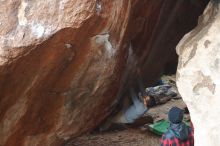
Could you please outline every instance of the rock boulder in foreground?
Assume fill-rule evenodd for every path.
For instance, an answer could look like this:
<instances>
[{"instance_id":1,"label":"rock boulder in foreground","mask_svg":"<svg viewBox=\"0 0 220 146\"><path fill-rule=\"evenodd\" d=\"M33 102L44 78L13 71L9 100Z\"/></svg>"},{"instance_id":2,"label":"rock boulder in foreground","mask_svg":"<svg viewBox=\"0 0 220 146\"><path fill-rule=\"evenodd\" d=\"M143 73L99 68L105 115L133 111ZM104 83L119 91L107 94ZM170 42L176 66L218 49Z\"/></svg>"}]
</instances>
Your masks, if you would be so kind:
<instances>
[{"instance_id":1,"label":"rock boulder in foreground","mask_svg":"<svg viewBox=\"0 0 220 146\"><path fill-rule=\"evenodd\" d=\"M189 108L191 116L195 129L195 146L215 146L219 145L220 141L220 126L219 128L220 118L219 114L220 112L220 65L219 63L220 59L220 3L216 1L211 1L207 7L204 13L201 17L198 26L184 37L181 41L177 47L177 51L179 55L179 61L177 77L177 83L179 91Z\"/></svg>"}]
</instances>

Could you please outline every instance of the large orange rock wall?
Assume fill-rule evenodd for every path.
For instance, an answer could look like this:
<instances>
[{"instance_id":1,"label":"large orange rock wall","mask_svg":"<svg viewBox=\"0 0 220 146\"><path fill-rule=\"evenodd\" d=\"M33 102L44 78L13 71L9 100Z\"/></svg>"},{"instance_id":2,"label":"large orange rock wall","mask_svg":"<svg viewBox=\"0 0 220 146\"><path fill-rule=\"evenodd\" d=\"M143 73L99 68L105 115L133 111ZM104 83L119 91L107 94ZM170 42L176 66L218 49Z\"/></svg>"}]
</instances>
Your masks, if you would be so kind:
<instances>
[{"instance_id":1,"label":"large orange rock wall","mask_svg":"<svg viewBox=\"0 0 220 146\"><path fill-rule=\"evenodd\" d=\"M150 84L159 76L163 69L166 61L171 58L175 60L175 54L174 47L178 39L196 24L196 19L203 9L206 4L206 0L200 1L170 1L128 0L65 0L59 1L49 0L45 1L41 0L35 1L16 0L14 1L2 1L0 7L0 53L0 145L7 146L28 146L32 145L39 146L52 146L61 145L70 138L92 130L109 114L114 106L116 99L123 91L124 85L133 80L133 75L137 66L141 66L146 82ZM164 55L162 60L158 59L160 51ZM165 54L171 50L171 54ZM182 21L172 21L177 19ZM175 12L176 15L170 15Z\"/></svg>"}]
</instances>

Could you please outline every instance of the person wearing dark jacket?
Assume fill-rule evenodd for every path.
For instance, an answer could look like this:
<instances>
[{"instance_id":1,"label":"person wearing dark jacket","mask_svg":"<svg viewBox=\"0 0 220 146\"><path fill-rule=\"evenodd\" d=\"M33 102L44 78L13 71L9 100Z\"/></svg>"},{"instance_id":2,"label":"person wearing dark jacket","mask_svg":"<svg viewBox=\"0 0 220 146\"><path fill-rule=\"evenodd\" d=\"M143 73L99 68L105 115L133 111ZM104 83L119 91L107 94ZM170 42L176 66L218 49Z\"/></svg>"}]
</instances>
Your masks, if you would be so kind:
<instances>
[{"instance_id":1,"label":"person wearing dark jacket","mask_svg":"<svg viewBox=\"0 0 220 146\"><path fill-rule=\"evenodd\" d=\"M177 107L172 107L174 108L171 108L168 114L168 116L170 123L170 127L169 127L167 132L162 135L161 142L161 146L194 146L194 139L192 131L192 129L185 124L182 120L183 120L183 110Z\"/></svg>"}]
</instances>

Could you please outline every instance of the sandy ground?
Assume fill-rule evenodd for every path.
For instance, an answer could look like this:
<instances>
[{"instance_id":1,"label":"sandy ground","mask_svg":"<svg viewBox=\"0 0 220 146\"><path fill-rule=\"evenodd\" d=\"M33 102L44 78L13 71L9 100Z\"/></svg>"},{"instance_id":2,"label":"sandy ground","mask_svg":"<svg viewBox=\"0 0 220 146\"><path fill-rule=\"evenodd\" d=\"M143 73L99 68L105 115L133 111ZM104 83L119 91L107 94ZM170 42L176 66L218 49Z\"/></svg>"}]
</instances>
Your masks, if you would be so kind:
<instances>
[{"instance_id":1,"label":"sandy ground","mask_svg":"<svg viewBox=\"0 0 220 146\"><path fill-rule=\"evenodd\" d=\"M171 100L164 104L160 105L157 106L150 109L146 114L147 115L149 115L153 117L154 121L155 122L162 119L168 119L167 115L169 110L173 107L176 106L182 109L185 107L186 107L186 105L183 101L182 99L171 99Z\"/></svg>"},{"instance_id":2,"label":"sandy ground","mask_svg":"<svg viewBox=\"0 0 220 146\"><path fill-rule=\"evenodd\" d=\"M65 146L155 146L159 145L160 144L159 139L161 138L147 131L143 131L139 129L127 129L127 130L111 132L93 135L87 135L77 138L72 141L67 145Z\"/></svg>"},{"instance_id":3,"label":"sandy ground","mask_svg":"<svg viewBox=\"0 0 220 146\"><path fill-rule=\"evenodd\" d=\"M159 146L160 144L160 137L152 133L146 129L136 127L138 128L136 128L131 129L131 128L121 131L117 131L109 132L94 134L84 135L73 140L69 142L66 146ZM169 101L165 104L157 106L149 110L147 114L153 117L154 121L157 121L161 119L165 119L167 118L167 114L170 108L174 106L176 106L182 108L186 106L182 100L183 99L174 100L174 99Z\"/></svg>"}]
</instances>

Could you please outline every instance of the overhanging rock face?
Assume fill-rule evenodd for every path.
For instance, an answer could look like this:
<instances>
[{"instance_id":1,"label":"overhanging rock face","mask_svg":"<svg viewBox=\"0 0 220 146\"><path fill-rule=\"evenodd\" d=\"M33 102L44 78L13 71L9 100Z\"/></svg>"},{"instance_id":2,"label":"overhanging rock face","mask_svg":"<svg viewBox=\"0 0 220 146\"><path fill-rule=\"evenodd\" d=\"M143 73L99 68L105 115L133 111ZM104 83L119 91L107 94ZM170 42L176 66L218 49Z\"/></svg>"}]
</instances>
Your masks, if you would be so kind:
<instances>
[{"instance_id":1,"label":"overhanging rock face","mask_svg":"<svg viewBox=\"0 0 220 146\"><path fill-rule=\"evenodd\" d=\"M5 1L1 1L0 10L0 110L0 145L7 146L52 146L61 145L70 138L92 130L109 114L117 96L122 90L127 81L132 80L135 66L141 66L145 76L145 80L149 83L153 81L160 75L167 63L177 58L174 47L181 37L194 26L196 25L196 20L202 11L208 0L190 1L156 0L158 1L142 0L63 0L59 1L49 0L28 1L22 0ZM161 59L158 59L161 53L163 54Z\"/></svg>"},{"instance_id":2,"label":"overhanging rock face","mask_svg":"<svg viewBox=\"0 0 220 146\"><path fill-rule=\"evenodd\" d=\"M117 90L116 85L118 85L120 80L120 68L119 59L123 65L123 60L118 57L123 49L121 49L124 36L127 25L127 21L130 10L130 2L126 0L118 1L117 0L100 2L93 0L68 0L56 1L52 0L26 1L7 1L1 2L0 10L4 11L1 15L1 31L0 84L0 145L9 146L17 146L24 145L28 146L35 145L41 146L58 145L63 141L68 139L71 135L75 136L79 134L90 130L96 126L108 113L108 109L116 96Z\"/></svg>"},{"instance_id":3,"label":"overhanging rock face","mask_svg":"<svg viewBox=\"0 0 220 146\"><path fill-rule=\"evenodd\" d=\"M219 114L220 112L220 68L219 64L220 58L220 3L216 1L211 1L207 7L197 27L183 38L177 47L177 51L180 57L179 61L177 77L177 82L178 88L184 100L188 106L191 114L192 119L195 129L195 146L215 146L219 145L220 141L220 126L219 128L220 118Z\"/></svg>"}]
</instances>

